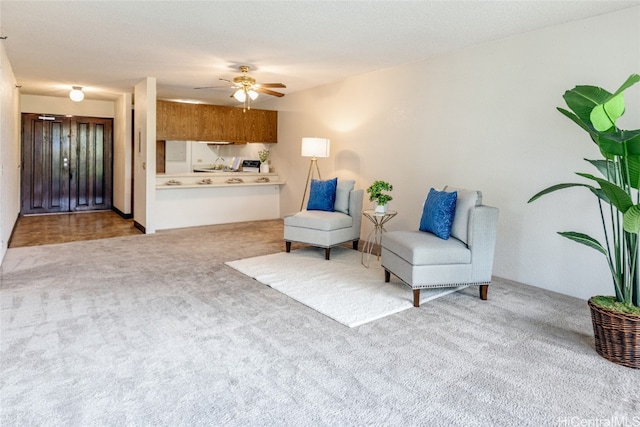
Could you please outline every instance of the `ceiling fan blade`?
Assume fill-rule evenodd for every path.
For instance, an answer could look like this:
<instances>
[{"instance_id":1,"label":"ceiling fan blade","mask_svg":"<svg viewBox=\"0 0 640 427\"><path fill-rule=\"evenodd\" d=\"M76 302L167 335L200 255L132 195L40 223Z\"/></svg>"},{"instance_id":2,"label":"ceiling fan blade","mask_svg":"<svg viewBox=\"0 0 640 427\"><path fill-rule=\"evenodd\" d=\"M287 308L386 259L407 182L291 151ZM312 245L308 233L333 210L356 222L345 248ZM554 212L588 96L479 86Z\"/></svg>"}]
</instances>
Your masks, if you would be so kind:
<instances>
[{"instance_id":1,"label":"ceiling fan blade","mask_svg":"<svg viewBox=\"0 0 640 427\"><path fill-rule=\"evenodd\" d=\"M218 89L222 88L227 89L234 86L230 86L227 85L223 86L218 86L200 87L195 87L192 89Z\"/></svg>"},{"instance_id":2,"label":"ceiling fan blade","mask_svg":"<svg viewBox=\"0 0 640 427\"><path fill-rule=\"evenodd\" d=\"M286 86L284 84L280 83L258 83L257 85L258 87L271 88L286 88Z\"/></svg>"},{"instance_id":3,"label":"ceiling fan blade","mask_svg":"<svg viewBox=\"0 0 640 427\"><path fill-rule=\"evenodd\" d=\"M273 96L280 97L284 96L284 94L279 92L274 91L267 89L259 87L258 87L254 89L254 90L260 93L262 93Z\"/></svg>"},{"instance_id":4,"label":"ceiling fan blade","mask_svg":"<svg viewBox=\"0 0 640 427\"><path fill-rule=\"evenodd\" d=\"M221 85L217 86L201 87L196 87L193 89L207 89L226 88L231 88L235 87L235 84L230 80L222 78L219 79L219 80L227 82L231 84L232 85Z\"/></svg>"}]
</instances>

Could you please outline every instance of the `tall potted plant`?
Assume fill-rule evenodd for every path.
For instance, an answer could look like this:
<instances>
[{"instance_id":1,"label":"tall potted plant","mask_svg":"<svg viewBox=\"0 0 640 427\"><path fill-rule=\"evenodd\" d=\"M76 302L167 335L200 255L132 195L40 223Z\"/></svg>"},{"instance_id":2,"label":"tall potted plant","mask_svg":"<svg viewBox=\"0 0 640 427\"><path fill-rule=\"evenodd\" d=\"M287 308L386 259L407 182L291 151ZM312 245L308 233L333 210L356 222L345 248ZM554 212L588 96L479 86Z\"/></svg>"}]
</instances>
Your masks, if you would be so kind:
<instances>
[{"instance_id":1,"label":"tall potted plant","mask_svg":"<svg viewBox=\"0 0 640 427\"><path fill-rule=\"evenodd\" d=\"M588 189L597 197L604 235L604 244L589 235L574 231L558 233L562 236L595 249L604 255L610 270L616 296L595 296L589 299L594 330L596 351L604 357L618 364L635 368L640 368L640 277L638 264L640 223L640 130L624 130L617 127L617 121L625 112L623 92L640 81L640 75L632 74L615 93L611 93L597 86L578 86L565 92L563 98L571 111L561 108L557 109L588 133L599 149L603 158L587 161L598 170L601 176L584 173L576 173L590 183L565 183L552 186L541 191L532 197L529 202L554 191L574 187L583 187Z\"/></svg>"}]
</instances>

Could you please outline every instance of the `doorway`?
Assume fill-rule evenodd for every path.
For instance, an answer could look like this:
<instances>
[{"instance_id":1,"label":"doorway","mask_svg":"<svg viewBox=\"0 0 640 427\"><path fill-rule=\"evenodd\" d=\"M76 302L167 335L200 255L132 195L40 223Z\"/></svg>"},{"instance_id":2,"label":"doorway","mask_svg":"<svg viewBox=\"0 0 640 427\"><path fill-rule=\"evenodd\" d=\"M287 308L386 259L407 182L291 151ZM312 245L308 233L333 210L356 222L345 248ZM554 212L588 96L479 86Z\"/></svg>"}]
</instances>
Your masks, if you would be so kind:
<instances>
[{"instance_id":1,"label":"doorway","mask_svg":"<svg viewBox=\"0 0 640 427\"><path fill-rule=\"evenodd\" d=\"M101 210L112 209L113 157L113 118L71 117L42 114L22 113L22 154L21 215Z\"/></svg>"}]
</instances>

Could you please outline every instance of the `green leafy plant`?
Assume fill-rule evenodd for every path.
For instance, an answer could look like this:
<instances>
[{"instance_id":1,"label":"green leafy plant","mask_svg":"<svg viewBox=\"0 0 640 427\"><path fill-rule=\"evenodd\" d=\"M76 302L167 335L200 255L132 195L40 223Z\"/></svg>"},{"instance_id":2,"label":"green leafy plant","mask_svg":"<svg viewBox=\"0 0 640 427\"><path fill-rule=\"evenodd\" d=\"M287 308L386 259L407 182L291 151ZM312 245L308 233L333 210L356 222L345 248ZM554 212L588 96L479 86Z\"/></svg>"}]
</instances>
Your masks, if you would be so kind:
<instances>
[{"instance_id":1,"label":"green leafy plant","mask_svg":"<svg viewBox=\"0 0 640 427\"><path fill-rule=\"evenodd\" d=\"M260 162L263 163L267 162L269 158L270 152L268 149L264 149L260 151L259 150L258 154Z\"/></svg>"},{"instance_id":2,"label":"green leafy plant","mask_svg":"<svg viewBox=\"0 0 640 427\"><path fill-rule=\"evenodd\" d=\"M572 187L583 187L589 189L597 198L604 235L604 245L594 238L586 234L573 231L558 233L564 237L592 248L602 253L606 258L614 284L616 301L634 310L639 306L640 288L640 277L638 273L638 259L640 220L640 130L624 130L617 127L617 121L625 112L623 92L640 81L640 75L632 74L614 94L599 87L593 86L577 86L573 89L566 91L563 97L570 110L558 108L560 112L586 131L597 145L603 158L594 160L585 160L597 169L601 177L586 173L575 173L592 183L566 183L554 185L539 192L530 199L529 203L548 193Z\"/></svg>"},{"instance_id":3,"label":"green leafy plant","mask_svg":"<svg viewBox=\"0 0 640 427\"><path fill-rule=\"evenodd\" d=\"M374 201L379 205L384 205L393 199L391 195L383 193L383 191L393 191L393 186L387 182L379 180L375 180L371 186L367 188L367 193L369 193L369 200Z\"/></svg>"}]
</instances>

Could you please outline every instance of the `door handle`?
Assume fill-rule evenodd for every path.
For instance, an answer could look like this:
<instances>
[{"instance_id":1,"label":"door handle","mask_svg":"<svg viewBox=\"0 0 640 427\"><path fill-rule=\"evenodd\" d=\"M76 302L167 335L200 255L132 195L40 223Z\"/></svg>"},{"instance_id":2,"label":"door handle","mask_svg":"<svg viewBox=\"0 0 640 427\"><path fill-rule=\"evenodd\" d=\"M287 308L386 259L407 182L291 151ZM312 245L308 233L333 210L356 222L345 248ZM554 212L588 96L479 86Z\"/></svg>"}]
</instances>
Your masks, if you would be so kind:
<instances>
[{"instance_id":1,"label":"door handle","mask_svg":"<svg viewBox=\"0 0 640 427\"><path fill-rule=\"evenodd\" d=\"M66 157L64 157L63 160L63 168L68 169L69 169L69 180L71 181L73 177L73 173L69 168L69 159Z\"/></svg>"}]
</instances>

